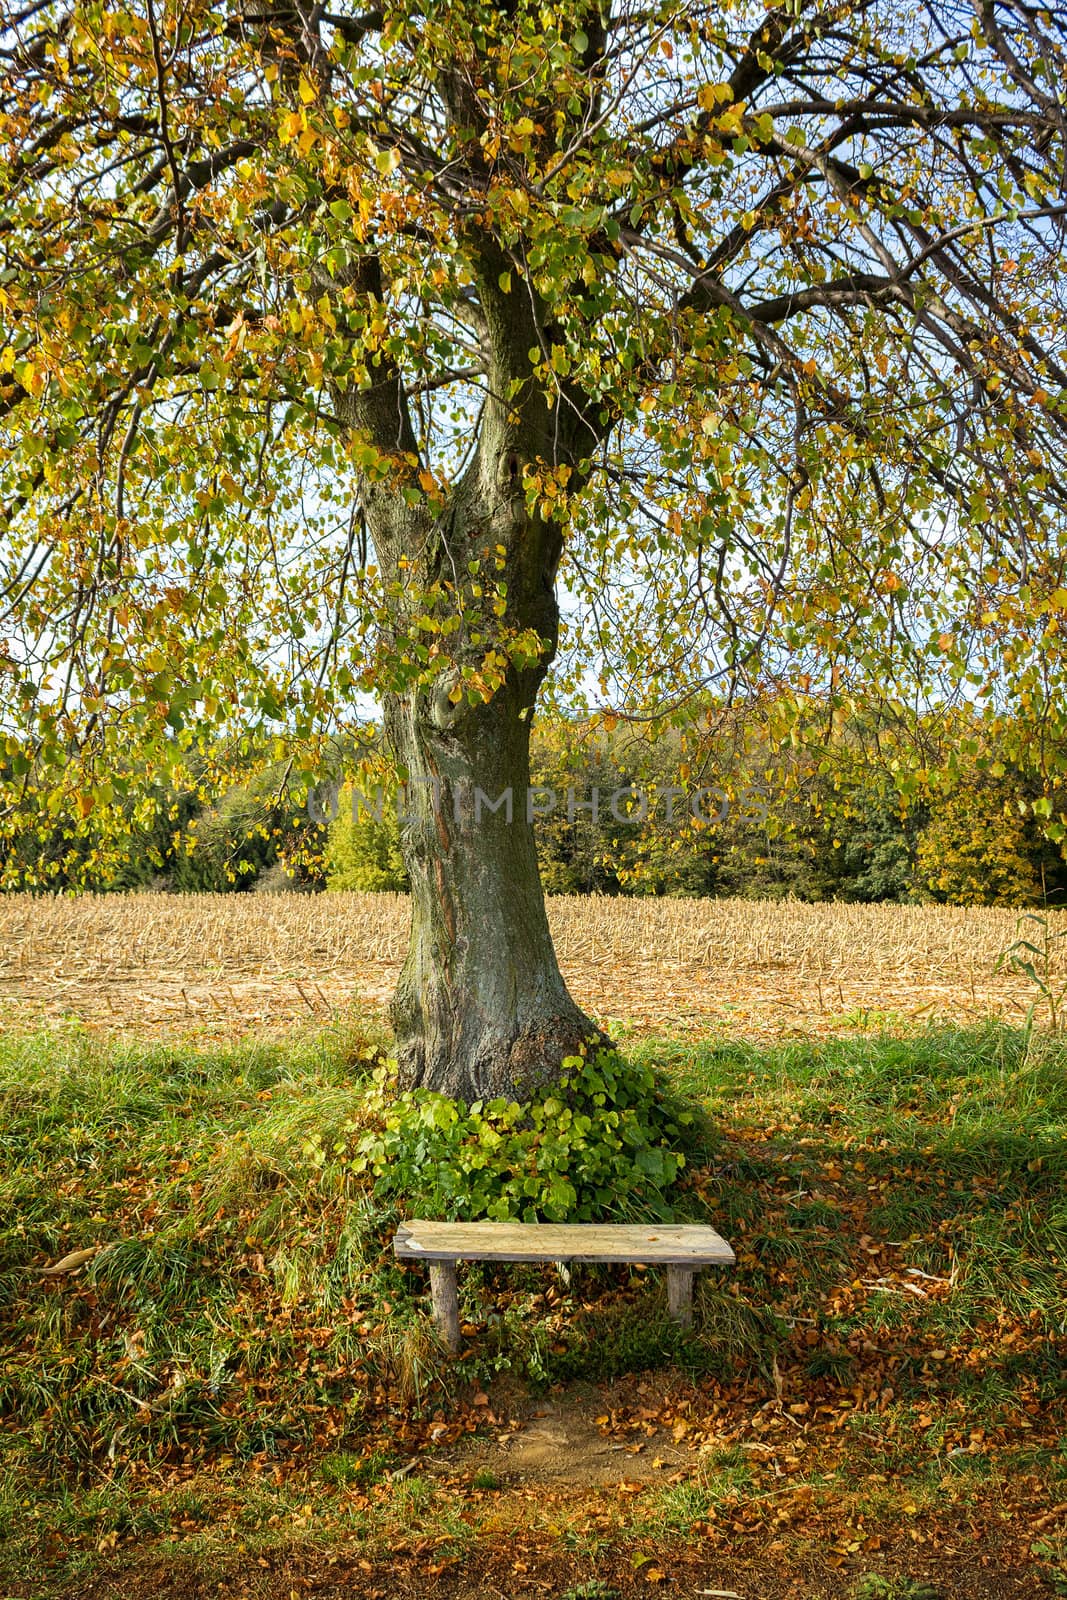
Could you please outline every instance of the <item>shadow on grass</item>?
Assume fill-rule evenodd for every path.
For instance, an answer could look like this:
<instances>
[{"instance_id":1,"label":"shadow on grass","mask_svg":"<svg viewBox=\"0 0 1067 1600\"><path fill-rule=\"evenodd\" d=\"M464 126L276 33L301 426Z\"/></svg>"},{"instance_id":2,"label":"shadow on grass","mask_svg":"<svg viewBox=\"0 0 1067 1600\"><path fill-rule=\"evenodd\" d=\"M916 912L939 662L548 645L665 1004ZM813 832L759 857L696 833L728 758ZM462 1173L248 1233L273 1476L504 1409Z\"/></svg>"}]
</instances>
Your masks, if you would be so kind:
<instances>
[{"instance_id":1,"label":"shadow on grass","mask_svg":"<svg viewBox=\"0 0 1067 1600\"><path fill-rule=\"evenodd\" d=\"M1044 1404L1063 1396L1064 1306L1067 1295L1067 1042L991 1026L964 1032L933 1027L903 1038L865 1037L760 1050L744 1043L646 1049L668 1065L679 1085L700 1099L717 1133L704 1168L690 1175L680 1206L689 1218L711 1221L735 1246L740 1263L729 1293L741 1293L775 1347L775 1360L785 1360L790 1346L808 1346L808 1375L850 1385L871 1355L890 1360L896 1393L1020 1403L1025 1396Z\"/></svg>"}]
</instances>

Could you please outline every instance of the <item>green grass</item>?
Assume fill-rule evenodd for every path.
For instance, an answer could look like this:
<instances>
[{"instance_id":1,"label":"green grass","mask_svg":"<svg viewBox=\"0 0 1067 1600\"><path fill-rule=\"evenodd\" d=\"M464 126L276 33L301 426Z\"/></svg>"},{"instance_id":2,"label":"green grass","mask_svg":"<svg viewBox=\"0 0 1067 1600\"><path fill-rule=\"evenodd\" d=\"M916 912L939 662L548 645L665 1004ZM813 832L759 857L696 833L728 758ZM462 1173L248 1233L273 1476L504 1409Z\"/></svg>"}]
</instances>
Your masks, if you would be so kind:
<instances>
[{"instance_id":1,"label":"green grass","mask_svg":"<svg viewBox=\"0 0 1067 1600\"><path fill-rule=\"evenodd\" d=\"M1064 1357L1067 1292L1067 1044L994 1027L780 1045L641 1043L631 1053L664 1065L678 1090L704 1106L708 1133L678 1193L679 1215L713 1221L738 1249L738 1272L704 1277L691 1336L670 1323L656 1274L588 1268L563 1288L551 1270L473 1268L462 1275L463 1313L479 1330L458 1365L445 1362L428 1319L422 1274L398 1268L389 1249L398 1214L376 1202L342 1154L379 1041L344 1028L279 1044L210 1050L106 1044L75 1028L0 1042L0 1577L86 1569L116 1541L270 1536L315 1503L307 1538L334 1524L366 1530L354 1494L433 1532L443 1548L460 1550L472 1528L422 1475L396 1476L404 1417L451 1410L464 1387L509 1370L534 1385L609 1378L665 1364L744 1423L761 1405L804 1406L800 1418L831 1418L841 1470L896 1474L922 1488L945 1479L977 1494L1010 1452L1067 1494ZM742 1494L756 1466L739 1454L668 1490L657 1516L681 1536L723 1495ZM79 1272L49 1280L39 1268L93 1244L99 1251Z\"/></svg>"},{"instance_id":2,"label":"green grass","mask_svg":"<svg viewBox=\"0 0 1067 1600\"><path fill-rule=\"evenodd\" d=\"M904 1037L846 1039L761 1050L742 1044L720 1044L709 1049L670 1047L671 1067L688 1092L701 1095L713 1119L731 1126L714 1151L700 1193L704 1208L722 1217L723 1231L740 1233L773 1306L776 1280L789 1275L809 1294L832 1291L853 1255L858 1221L874 1244L885 1241L922 1287L918 1273L950 1276L952 1293L926 1307L928 1322L946 1334L967 1329L989 1313L1029 1318L1051 1338L1063 1334L1062 1294L1067 1246L1067 1047L1059 1041L1027 1056L1025 1035L997 1027L963 1031L934 1029ZM894 1322L875 1296L866 1309L875 1321Z\"/></svg>"},{"instance_id":3,"label":"green grass","mask_svg":"<svg viewBox=\"0 0 1067 1600\"><path fill-rule=\"evenodd\" d=\"M363 1410L368 1385L405 1355L400 1323L375 1347L365 1339L391 1286L406 1288L385 1252L385 1221L340 1171L315 1172L302 1152L309 1131L339 1127L358 1100L364 1042L340 1032L281 1046L215 1053L107 1050L75 1031L6 1044L0 1061L0 1319L6 1349L0 1368L0 1415L18 1422L0 1432L0 1465L31 1481L76 1483L118 1463L281 1454L348 1430ZM77 1273L48 1280L36 1269L74 1250L96 1245L99 1253Z\"/></svg>"},{"instance_id":4,"label":"green grass","mask_svg":"<svg viewBox=\"0 0 1067 1600\"><path fill-rule=\"evenodd\" d=\"M852 1592L852 1600L940 1600L940 1592L937 1588L907 1579L886 1578L876 1573L869 1573L857 1580Z\"/></svg>"}]
</instances>

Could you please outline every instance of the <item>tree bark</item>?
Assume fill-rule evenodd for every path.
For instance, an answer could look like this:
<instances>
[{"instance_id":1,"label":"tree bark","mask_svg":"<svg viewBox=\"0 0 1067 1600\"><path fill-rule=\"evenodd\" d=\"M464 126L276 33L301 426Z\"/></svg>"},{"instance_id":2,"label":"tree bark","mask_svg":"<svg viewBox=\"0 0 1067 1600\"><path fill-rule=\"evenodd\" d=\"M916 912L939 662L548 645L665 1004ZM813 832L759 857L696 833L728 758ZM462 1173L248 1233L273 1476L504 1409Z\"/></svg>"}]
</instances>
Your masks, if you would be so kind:
<instances>
[{"instance_id":1,"label":"tree bark","mask_svg":"<svg viewBox=\"0 0 1067 1600\"><path fill-rule=\"evenodd\" d=\"M426 1086L466 1102L503 1095L517 1099L558 1076L561 1060L602 1035L570 997L560 973L549 930L528 807L530 717L540 672L515 673L488 703L453 709L445 696L416 695L388 703L385 725L408 782L399 843L410 876L412 917L409 951L391 1009L402 1081L409 1086Z\"/></svg>"}]
</instances>

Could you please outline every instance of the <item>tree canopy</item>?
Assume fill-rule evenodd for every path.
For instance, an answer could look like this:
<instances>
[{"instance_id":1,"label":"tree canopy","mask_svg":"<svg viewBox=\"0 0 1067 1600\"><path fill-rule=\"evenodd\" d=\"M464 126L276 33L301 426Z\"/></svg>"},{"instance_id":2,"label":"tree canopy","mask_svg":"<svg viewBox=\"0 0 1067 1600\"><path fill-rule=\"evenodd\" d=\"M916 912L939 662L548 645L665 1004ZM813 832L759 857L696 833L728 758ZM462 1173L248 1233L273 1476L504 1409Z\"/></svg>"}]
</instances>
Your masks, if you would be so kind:
<instances>
[{"instance_id":1,"label":"tree canopy","mask_svg":"<svg viewBox=\"0 0 1067 1600\"><path fill-rule=\"evenodd\" d=\"M1064 591L1064 12L1011 4L567 5L460 3L354 11L349 6L47 2L14 7L1 37L3 565L9 722L66 762L73 746L110 753L177 730L263 719L313 733L360 690L403 689L420 676L454 693L491 693L508 664L542 648L534 630L508 615L506 541L457 542L454 568L420 533L446 527L500 435L515 445L514 493L562 541L574 618L566 649L602 676L604 699L671 703L694 684L791 664L818 685L913 647L949 680L963 667L1043 693L1033 645L1057 640Z\"/></svg>"}]
</instances>

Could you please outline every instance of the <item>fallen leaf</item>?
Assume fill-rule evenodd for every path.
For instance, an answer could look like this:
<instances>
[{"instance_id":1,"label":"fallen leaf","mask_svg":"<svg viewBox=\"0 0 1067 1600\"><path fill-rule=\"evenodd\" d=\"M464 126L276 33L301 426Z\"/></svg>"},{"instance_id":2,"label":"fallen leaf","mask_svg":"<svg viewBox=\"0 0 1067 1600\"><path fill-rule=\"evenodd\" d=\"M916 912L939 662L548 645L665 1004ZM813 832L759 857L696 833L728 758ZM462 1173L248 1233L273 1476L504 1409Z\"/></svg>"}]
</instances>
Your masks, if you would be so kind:
<instances>
[{"instance_id":1,"label":"fallen leaf","mask_svg":"<svg viewBox=\"0 0 1067 1600\"><path fill-rule=\"evenodd\" d=\"M52 1265L37 1270L42 1276L56 1276L75 1271L94 1257L101 1247L97 1245L88 1247L71 1252Z\"/></svg>"}]
</instances>

